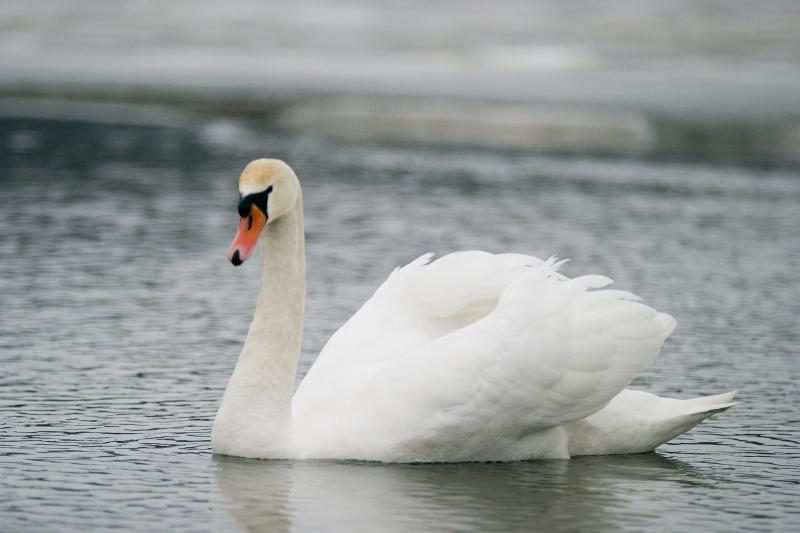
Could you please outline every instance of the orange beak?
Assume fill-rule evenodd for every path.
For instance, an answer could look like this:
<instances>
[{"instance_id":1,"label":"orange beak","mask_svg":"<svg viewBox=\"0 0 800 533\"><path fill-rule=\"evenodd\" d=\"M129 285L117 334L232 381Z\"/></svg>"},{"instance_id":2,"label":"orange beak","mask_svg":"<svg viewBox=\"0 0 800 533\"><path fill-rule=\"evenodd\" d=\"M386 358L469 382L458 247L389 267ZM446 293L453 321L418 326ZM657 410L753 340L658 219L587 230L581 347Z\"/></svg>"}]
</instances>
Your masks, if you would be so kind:
<instances>
[{"instance_id":1,"label":"orange beak","mask_svg":"<svg viewBox=\"0 0 800 533\"><path fill-rule=\"evenodd\" d=\"M259 236L269 218L261 209L254 205L252 205L248 216L241 218L239 227L233 241L228 249L227 256L234 266L238 266L248 259L252 253L258 240Z\"/></svg>"}]
</instances>

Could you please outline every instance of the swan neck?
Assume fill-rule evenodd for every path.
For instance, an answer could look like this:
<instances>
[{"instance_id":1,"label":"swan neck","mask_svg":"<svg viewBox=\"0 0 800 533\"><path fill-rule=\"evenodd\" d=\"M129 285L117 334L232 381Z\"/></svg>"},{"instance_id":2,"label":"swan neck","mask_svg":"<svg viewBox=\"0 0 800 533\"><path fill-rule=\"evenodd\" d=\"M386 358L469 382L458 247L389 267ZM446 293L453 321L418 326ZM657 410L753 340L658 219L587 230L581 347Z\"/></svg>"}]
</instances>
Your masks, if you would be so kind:
<instances>
[{"instance_id":1,"label":"swan neck","mask_svg":"<svg viewBox=\"0 0 800 533\"><path fill-rule=\"evenodd\" d=\"M260 243L261 253L261 282L255 312L245 346L252 345L252 350L243 350L242 355L253 358L268 369L268 383L282 409L289 413L301 345L304 315L305 295L305 256L302 202L299 198L296 206L286 214L269 225Z\"/></svg>"},{"instance_id":2,"label":"swan neck","mask_svg":"<svg viewBox=\"0 0 800 533\"><path fill-rule=\"evenodd\" d=\"M254 315L246 340L227 388L215 422L213 439L215 452L242 456L285 457L291 419L291 403L301 346L305 298L305 252L302 199L299 194L297 202L291 210L268 224L260 238L261 264L261 282Z\"/></svg>"}]
</instances>

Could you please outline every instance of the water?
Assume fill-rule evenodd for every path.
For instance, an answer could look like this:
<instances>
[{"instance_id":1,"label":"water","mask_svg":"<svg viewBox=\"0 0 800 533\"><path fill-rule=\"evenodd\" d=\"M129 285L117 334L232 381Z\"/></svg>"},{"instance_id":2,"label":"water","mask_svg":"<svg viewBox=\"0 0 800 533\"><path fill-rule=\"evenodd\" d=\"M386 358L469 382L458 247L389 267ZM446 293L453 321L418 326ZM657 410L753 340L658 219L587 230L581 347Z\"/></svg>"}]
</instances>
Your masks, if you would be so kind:
<instances>
[{"instance_id":1,"label":"water","mask_svg":"<svg viewBox=\"0 0 800 533\"><path fill-rule=\"evenodd\" d=\"M132 81L155 83L207 80L211 88L235 84L251 77L292 79L326 87L374 78L398 81L404 76L423 73L432 76L465 71L535 73L610 68L690 72L739 70L739 74L754 73L762 75L787 76L800 74L800 39L796 31L800 10L793 0L763 0L756 10L748 0L710 0L700 3L689 0L621 0L610 5L586 0L576 2L501 0L490 7L478 0L429 2L418 0L399 3L390 0L364 1L296 0L291 2L242 0L220 3L177 0L161 5L139 0L117 5L99 0L62 0L39 6L23 0L7 0L0 8L0 43L6 53L0 60L5 69L0 81L64 78L77 83L82 75L120 86ZM425 85L416 78L395 89L411 89ZM114 81L103 76L111 73L121 76Z\"/></svg>"},{"instance_id":2,"label":"water","mask_svg":"<svg viewBox=\"0 0 800 533\"><path fill-rule=\"evenodd\" d=\"M792 167L713 166L689 162L537 156L521 152L481 151L339 142L227 120L160 117L118 123L20 118L0 120L0 369L0 528L4 531L87 530L259 531L558 530L797 530L800 526L799 477L800 289L796 280L800 265L800 174ZM304 183L308 240L308 307L301 376L331 332L351 314L393 267L424 253L474 248L571 257L566 274L605 273L679 320L678 329L653 368L635 380L634 386L678 398L741 389L739 405L648 455L505 464L389 465L337 462L265 462L213 457L210 452L210 424L246 332L255 302L257 261L234 270L224 256L236 226L236 177L245 162L262 154L284 158L294 166Z\"/></svg>"},{"instance_id":3,"label":"water","mask_svg":"<svg viewBox=\"0 0 800 533\"><path fill-rule=\"evenodd\" d=\"M264 115L301 129L309 127L362 140L379 138L427 143L453 140L482 147L513 146L529 150L584 154L685 155L799 161L800 140L800 3L790 0L708 0L618 0L614 2L538 0L453 1L323 0L199 2L195 0L147 1L62 0L47 3L22 0L0 2L0 96L173 103L188 107Z\"/></svg>"}]
</instances>

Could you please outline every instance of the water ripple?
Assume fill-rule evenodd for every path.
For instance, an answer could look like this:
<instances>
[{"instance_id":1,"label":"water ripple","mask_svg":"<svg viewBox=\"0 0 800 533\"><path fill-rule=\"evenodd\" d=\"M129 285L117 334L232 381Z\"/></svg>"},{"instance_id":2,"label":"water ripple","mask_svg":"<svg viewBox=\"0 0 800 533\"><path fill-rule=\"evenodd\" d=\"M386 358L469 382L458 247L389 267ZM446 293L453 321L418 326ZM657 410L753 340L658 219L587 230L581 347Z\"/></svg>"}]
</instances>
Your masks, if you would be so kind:
<instances>
[{"instance_id":1,"label":"water ripple","mask_svg":"<svg viewBox=\"0 0 800 533\"><path fill-rule=\"evenodd\" d=\"M250 144L219 148L187 130L0 120L0 137L21 129L34 132L42 147L15 154L0 148L3 190L0 200L0 252L2 256L0 338L0 528L4 531L100 530L247 531L403 531L436 528L448 530L800 530L799 480L798 337L800 244L796 237L800 176L790 169L723 168L684 163L550 158L521 154L357 146L252 129ZM302 376L328 336L396 265L427 251L479 248L573 257L566 273L604 272L679 319L679 329L654 367L635 381L634 386L681 397L740 389L740 405L659 449L659 454L509 464L399 465L335 462L264 462L211 457L209 427L251 317L256 291L255 265L230 270L223 254L235 228L235 175L242 162L264 151L294 162L305 183L309 262L308 315L301 367ZM176 153L154 149L165 138L180 140ZM79 157L90 140L99 140L91 157Z\"/></svg>"}]
</instances>

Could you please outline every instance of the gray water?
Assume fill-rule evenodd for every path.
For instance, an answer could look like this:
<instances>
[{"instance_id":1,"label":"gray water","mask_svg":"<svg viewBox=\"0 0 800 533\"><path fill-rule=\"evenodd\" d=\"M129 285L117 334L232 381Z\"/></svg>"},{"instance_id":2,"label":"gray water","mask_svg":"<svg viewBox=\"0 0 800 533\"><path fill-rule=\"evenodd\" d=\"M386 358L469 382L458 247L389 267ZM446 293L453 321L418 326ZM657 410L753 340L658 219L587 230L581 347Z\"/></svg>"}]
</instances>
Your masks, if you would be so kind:
<instances>
[{"instance_id":1,"label":"gray water","mask_svg":"<svg viewBox=\"0 0 800 533\"><path fill-rule=\"evenodd\" d=\"M434 0L306 0L150 1L64 0L45 2L6 0L0 3L0 96L169 103L195 109L267 115L285 126L358 139L471 145L484 148L512 146L527 150L578 154L675 155L799 162L800 149L800 4L795 0L631 0L600 2L593 0Z\"/></svg>"},{"instance_id":2,"label":"gray water","mask_svg":"<svg viewBox=\"0 0 800 533\"><path fill-rule=\"evenodd\" d=\"M233 0L223 3L180 0L156 4L145 1L62 0L45 4L19 0L5 0L0 7L0 86L60 80L77 88L87 83L102 93L102 87L134 85L143 88L196 85L201 78L200 90L249 85L253 92L282 85L292 89L315 87L324 90L341 87L423 92L453 76L470 73L486 76L480 88L463 86L459 92L484 92L488 85L511 81L503 73L541 81L554 73L611 70L617 74L662 73L674 84L691 75L758 80L765 91L779 79L797 79L800 69L799 5L792 0L762 0L756 9L749 0L619 0L615 2L538 0L500 0L490 5L480 0L406 0L303 0L283 1ZM514 94L529 94L536 85L524 83ZM676 101L689 95L671 95Z\"/></svg>"},{"instance_id":3,"label":"gray water","mask_svg":"<svg viewBox=\"0 0 800 533\"><path fill-rule=\"evenodd\" d=\"M166 531L401 531L431 529L469 531L532 530L796 530L800 528L799 451L800 254L800 175L796 169L706 165L698 162L539 156L522 153L349 143L255 127L247 123L196 119L172 123L165 114L160 123L117 124L17 118L0 120L0 506L1 531ZM236 227L236 176L248 159L265 155L284 158L294 166L304 184L308 243L308 306L300 378L327 338L395 267L429 250L440 254L470 248L572 257L565 274L604 273L678 319L679 327L653 368L636 379L632 386L681 398L740 389L739 404L651 454L503 464L391 465L339 462L272 462L213 457L210 452L210 424L246 333L255 302L257 261L234 270L224 256Z\"/></svg>"}]
</instances>

